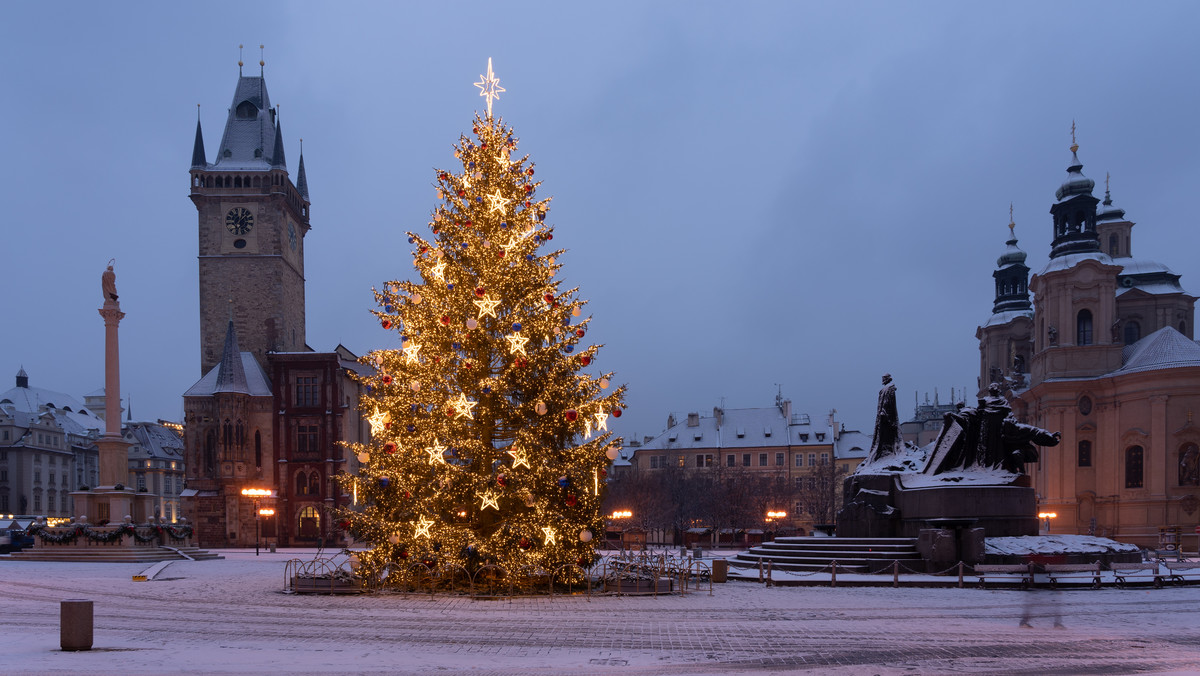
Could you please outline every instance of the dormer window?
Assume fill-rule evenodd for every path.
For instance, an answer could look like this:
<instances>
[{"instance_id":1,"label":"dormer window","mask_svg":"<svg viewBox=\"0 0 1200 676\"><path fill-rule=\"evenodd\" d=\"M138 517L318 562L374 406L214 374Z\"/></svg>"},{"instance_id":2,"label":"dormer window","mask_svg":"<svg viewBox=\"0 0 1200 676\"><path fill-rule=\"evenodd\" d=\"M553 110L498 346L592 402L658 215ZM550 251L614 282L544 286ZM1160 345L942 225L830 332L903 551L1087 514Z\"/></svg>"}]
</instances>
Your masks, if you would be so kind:
<instances>
[{"instance_id":1,"label":"dormer window","mask_svg":"<svg viewBox=\"0 0 1200 676\"><path fill-rule=\"evenodd\" d=\"M809 438L809 434L805 433L803 433L799 435L801 441L803 442L807 442Z\"/></svg>"},{"instance_id":2,"label":"dormer window","mask_svg":"<svg viewBox=\"0 0 1200 676\"><path fill-rule=\"evenodd\" d=\"M770 427L765 427L764 430L764 436L768 438L772 436L772 428Z\"/></svg>"},{"instance_id":3,"label":"dormer window","mask_svg":"<svg viewBox=\"0 0 1200 676\"><path fill-rule=\"evenodd\" d=\"M237 106L235 114L238 119L254 119L257 117L258 107L249 101L243 101Z\"/></svg>"},{"instance_id":4,"label":"dormer window","mask_svg":"<svg viewBox=\"0 0 1200 676\"><path fill-rule=\"evenodd\" d=\"M816 433L816 437L818 441L823 441L825 437L825 433Z\"/></svg>"},{"instance_id":5,"label":"dormer window","mask_svg":"<svg viewBox=\"0 0 1200 676\"><path fill-rule=\"evenodd\" d=\"M737 438L744 438L745 434L745 428L741 427L737 427L739 428L736 428L736 434Z\"/></svg>"}]
</instances>

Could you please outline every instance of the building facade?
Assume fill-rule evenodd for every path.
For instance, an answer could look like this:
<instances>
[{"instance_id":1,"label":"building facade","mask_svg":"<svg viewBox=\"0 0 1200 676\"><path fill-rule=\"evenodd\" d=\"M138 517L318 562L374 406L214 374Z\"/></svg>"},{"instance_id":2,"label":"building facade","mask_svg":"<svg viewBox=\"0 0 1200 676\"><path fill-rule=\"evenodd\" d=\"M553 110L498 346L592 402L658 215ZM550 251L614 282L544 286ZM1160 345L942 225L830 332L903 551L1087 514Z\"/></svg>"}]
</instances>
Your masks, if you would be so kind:
<instances>
[{"instance_id":1,"label":"building facade","mask_svg":"<svg viewBox=\"0 0 1200 676\"><path fill-rule=\"evenodd\" d=\"M1048 262L1031 278L1015 236L1011 236L995 270L996 298L990 319L977 330L981 355L979 385L981 392L992 382L1003 383L1016 415L1024 421L1063 433L1059 447L1045 449L1032 472L1040 508L1058 515L1049 523L1051 532L1103 535L1145 546L1157 546L1161 528L1191 533L1200 521L1200 428L1192 421L1200 406L1200 347L1193 338L1195 298L1182 289L1178 276L1162 264L1133 256L1132 223L1113 203L1107 187L1103 203L1093 196L1094 182L1083 175L1075 144L1066 180L1058 189L1050 210L1054 235Z\"/></svg>"},{"instance_id":2,"label":"building facade","mask_svg":"<svg viewBox=\"0 0 1200 676\"><path fill-rule=\"evenodd\" d=\"M329 352L315 352L306 344L304 241L311 229L309 196L303 156L299 159L295 183L288 172L278 109L272 108L262 72L257 77L240 74L215 161L208 163L198 121L190 171L190 197L198 213L198 270L200 286L201 379L184 394L187 487L182 495L184 510L194 522L200 546L253 546L260 536L286 546L340 543L342 537L329 515L349 499L331 479L357 462L345 450L341 442L360 439L364 430L358 411L358 385L350 375L363 367L342 345ZM243 489L271 490L271 498L255 500L242 496ZM273 508L274 515L260 517L255 508Z\"/></svg>"}]
</instances>

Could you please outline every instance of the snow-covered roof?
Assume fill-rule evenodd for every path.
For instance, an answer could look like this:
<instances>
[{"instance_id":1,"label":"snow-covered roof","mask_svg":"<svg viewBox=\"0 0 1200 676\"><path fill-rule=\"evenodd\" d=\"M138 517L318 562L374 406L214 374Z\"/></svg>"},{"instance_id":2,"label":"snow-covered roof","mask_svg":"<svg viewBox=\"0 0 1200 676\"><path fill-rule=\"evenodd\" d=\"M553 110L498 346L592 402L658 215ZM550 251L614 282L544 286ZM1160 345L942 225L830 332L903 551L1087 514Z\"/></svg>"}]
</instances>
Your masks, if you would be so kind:
<instances>
[{"instance_id":1,"label":"snow-covered roof","mask_svg":"<svg viewBox=\"0 0 1200 676\"><path fill-rule=\"evenodd\" d=\"M1037 273L1040 276L1052 272L1069 269L1083 261L1088 260L1094 260L1103 264L1113 264L1111 257L1101 252L1087 252L1081 253L1069 254L1050 259L1042 270Z\"/></svg>"},{"instance_id":2,"label":"snow-covered roof","mask_svg":"<svg viewBox=\"0 0 1200 676\"><path fill-rule=\"evenodd\" d=\"M982 328L1006 324L1020 317L1024 317L1032 320L1033 314L1031 310L1010 310L992 314L984 324Z\"/></svg>"},{"instance_id":3,"label":"snow-covered roof","mask_svg":"<svg viewBox=\"0 0 1200 676\"><path fill-rule=\"evenodd\" d=\"M1174 328L1167 326L1154 332L1131 345L1125 347L1123 351L1123 366L1115 371L1113 375L1164 369L1200 366L1200 345L1189 339Z\"/></svg>"},{"instance_id":4,"label":"snow-covered roof","mask_svg":"<svg viewBox=\"0 0 1200 676\"><path fill-rule=\"evenodd\" d=\"M154 458L172 460L180 460L183 456L183 441L180 435L174 430L157 423L130 423L126 429L126 437L135 442L135 446L130 448L129 453L130 458Z\"/></svg>"},{"instance_id":5,"label":"snow-covered roof","mask_svg":"<svg viewBox=\"0 0 1200 676\"><path fill-rule=\"evenodd\" d=\"M272 157L277 145L275 120L264 79L260 76L240 76L237 85L217 155L210 168L217 169L244 170L267 170L274 164L283 165L283 158ZM254 109L243 108L243 113L239 115L239 106L248 101Z\"/></svg>"},{"instance_id":6,"label":"snow-covered roof","mask_svg":"<svg viewBox=\"0 0 1200 676\"><path fill-rule=\"evenodd\" d=\"M656 450L724 449L820 446L833 444L832 431L828 425L813 424L808 414L793 414L790 420L786 419L779 407L732 409L720 410L720 417L695 414L683 418L660 434L632 451ZM689 418L693 418L696 424L689 426Z\"/></svg>"},{"instance_id":7,"label":"snow-covered roof","mask_svg":"<svg viewBox=\"0 0 1200 676\"><path fill-rule=\"evenodd\" d=\"M14 410L30 414L37 415L47 409L53 409L57 419L63 422L64 431L71 434L86 435L88 430L95 430L102 434L105 428L104 421L95 415L79 400L68 394L37 387L14 387L0 394L0 405L11 404Z\"/></svg>"},{"instance_id":8,"label":"snow-covered roof","mask_svg":"<svg viewBox=\"0 0 1200 676\"><path fill-rule=\"evenodd\" d=\"M863 459L867 457L872 441L872 436L856 430L847 430L840 433L834 443L834 457L840 459Z\"/></svg>"},{"instance_id":9,"label":"snow-covered roof","mask_svg":"<svg viewBox=\"0 0 1200 676\"><path fill-rule=\"evenodd\" d=\"M273 396L267 376L250 352L240 352L241 363L245 376L247 393L251 396ZM183 394L183 396L211 396L216 393L218 385L218 378L221 366L215 366L196 383Z\"/></svg>"}]
</instances>

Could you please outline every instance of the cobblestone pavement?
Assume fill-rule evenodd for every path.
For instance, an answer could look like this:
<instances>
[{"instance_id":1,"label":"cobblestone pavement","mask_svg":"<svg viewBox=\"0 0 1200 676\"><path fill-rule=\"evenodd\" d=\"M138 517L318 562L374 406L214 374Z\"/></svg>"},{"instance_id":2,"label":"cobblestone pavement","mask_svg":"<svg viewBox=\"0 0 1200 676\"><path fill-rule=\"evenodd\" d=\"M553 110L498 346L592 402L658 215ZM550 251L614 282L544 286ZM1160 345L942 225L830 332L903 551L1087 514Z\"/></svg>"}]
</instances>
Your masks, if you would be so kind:
<instances>
[{"instance_id":1,"label":"cobblestone pavement","mask_svg":"<svg viewBox=\"0 0 1200 676\"><path fill-rule=\"evenodd\" d=\"M232 551L226 561L172 563L152 582L131 582L147 564L70 564L0 561L0 673L287 673L664 674L765 674L796 671L855 674L1049 674L1200 673L1200 588L1050 591L898 588L765 588L753 582L734 582L686 596L477 600L391 594L334 597L282 595L284 553L265 558ZM59 600L84 597L95 601L95 650L70 654L59 650ZM1018 626L1027 608L1032 616L1032 629ZM1053 628L1059 614L1065 627Z\"/></svg>"}]
</instances>

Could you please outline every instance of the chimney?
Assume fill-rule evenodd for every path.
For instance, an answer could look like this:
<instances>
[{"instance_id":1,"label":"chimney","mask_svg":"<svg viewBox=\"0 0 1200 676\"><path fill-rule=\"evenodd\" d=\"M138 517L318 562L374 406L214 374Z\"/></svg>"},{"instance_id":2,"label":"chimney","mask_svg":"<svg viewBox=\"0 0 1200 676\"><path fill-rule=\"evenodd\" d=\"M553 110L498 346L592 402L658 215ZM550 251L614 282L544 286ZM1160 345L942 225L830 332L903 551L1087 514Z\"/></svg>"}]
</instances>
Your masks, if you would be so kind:
<instances>
[{"instance_id":1,"label":"chimney","mask_svg":"<svg viewBox=\"0 0 1200 676\"><path fill-rule=\"evenodd\" d=\"M719 430L722 427L723 421L723 410L719 407L714 407L713 412L713 416L716 421L716 425Z\"/></svg>"},{"instance_id":2,"label":"chimney","mask_svg":"<svg viewBox=\"0 0 1200 676\"><path fill-rule=\"evenodd\" d=\"M781 411L784 417L786 422L790 423L792 418L792 403L790 399L783 399L781 403Z\"/></svg>"},{"instance_id":3,"label":"chimney","mask_svg":"<svg viewBox=\"0 0 1200 676\"><path fill-rule=\"evenodd\" d=\"M699 413L689 413L687 420L687 427L699 427Z\"/></svg>"}]
</instances>

